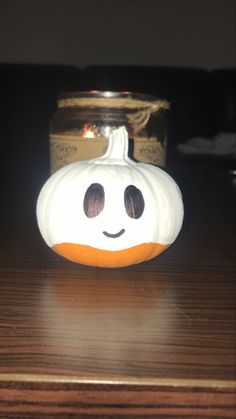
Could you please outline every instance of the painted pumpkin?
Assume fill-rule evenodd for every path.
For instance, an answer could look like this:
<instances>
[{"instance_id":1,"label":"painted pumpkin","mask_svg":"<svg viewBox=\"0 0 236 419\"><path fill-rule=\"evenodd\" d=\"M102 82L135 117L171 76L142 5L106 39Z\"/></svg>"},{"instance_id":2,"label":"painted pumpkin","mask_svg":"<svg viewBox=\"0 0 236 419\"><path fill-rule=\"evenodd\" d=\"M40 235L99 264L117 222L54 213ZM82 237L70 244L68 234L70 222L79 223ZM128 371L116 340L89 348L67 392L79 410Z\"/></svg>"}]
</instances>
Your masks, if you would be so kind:
<instances>
[{"instance_id":1,"label":"painted pumpkin","mask_svg":"<svg viewBox=\"0 0 236 419\"><path fill-rule=\"evenodd\" d=\"M37 204L37 218L40 231L47 244L57 253L72 261L88 265L104 267L121 267L139 263L150 259L162 253L176 238L181 228L183 217L183 206L181 193L175 181L164 171L152 165L143 163L136 163L128 157L128 135L125 127L120 127L111 134L107 151L104 156L95 159L73 163L60 169L50 177L41 190Z\"/></svg>"}]
</instances>

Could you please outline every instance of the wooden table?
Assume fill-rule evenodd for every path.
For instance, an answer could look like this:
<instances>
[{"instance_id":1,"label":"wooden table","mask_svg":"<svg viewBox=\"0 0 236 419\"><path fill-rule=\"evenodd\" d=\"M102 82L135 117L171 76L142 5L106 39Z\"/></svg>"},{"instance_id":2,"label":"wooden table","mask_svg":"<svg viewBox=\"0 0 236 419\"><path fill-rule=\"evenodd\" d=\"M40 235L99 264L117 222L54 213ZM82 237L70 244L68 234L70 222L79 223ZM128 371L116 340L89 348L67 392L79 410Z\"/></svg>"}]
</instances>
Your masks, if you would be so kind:
<instances>
[{"instance_id":1,"label":"wooden table","mask_svg":"<svg viewBox=\"0 0 236 419\"><path fill-rule=\"evenodd\" d=\"M20 162L13 172L4 171L3 185L0 266L0 418L55 418L107 417L200 418L221 418L236 417L235 380L236 374L235 329L235 203L236 180L229 172L228 164L216 161L182 158L178 157L170 169L183 191L186 215L182 232L174 245L160 257L146 263L121 269L101 269L77 265L66 261L50 251L43 242L37 228L34 210L36 197L44 176L35 172L33 166Z\"/></svg>"}]
</instances>

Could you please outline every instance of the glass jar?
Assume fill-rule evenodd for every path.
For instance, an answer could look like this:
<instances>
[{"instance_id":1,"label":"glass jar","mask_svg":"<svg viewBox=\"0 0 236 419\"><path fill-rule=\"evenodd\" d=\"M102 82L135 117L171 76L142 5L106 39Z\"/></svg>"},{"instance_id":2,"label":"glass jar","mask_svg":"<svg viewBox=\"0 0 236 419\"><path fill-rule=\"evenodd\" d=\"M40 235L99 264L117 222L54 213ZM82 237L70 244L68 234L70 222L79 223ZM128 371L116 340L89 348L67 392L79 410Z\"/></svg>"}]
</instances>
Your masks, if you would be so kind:
<instances>
[{"instance_id":1,"label":"glass jar","mask_svg":"<svg viewBox=\"0 0 236 419\"><path fill-rule=\"evenodd\" d=\"M130 157L138 161L155 164L161 166L165 166L166 150L166 121L165 112L169 107L168 103L153 96L136 93L124 92L94 91L87 92L74 92L61 95L58 101L58 109L52 120L50 131L50 150L51 172L54 172L66 164L80 160L86 160L100 156L105 153L108 143L108 138L112 130L120 126L124 125L128 131L130 144L129 149Z\"/></svg>"}]
</instances>

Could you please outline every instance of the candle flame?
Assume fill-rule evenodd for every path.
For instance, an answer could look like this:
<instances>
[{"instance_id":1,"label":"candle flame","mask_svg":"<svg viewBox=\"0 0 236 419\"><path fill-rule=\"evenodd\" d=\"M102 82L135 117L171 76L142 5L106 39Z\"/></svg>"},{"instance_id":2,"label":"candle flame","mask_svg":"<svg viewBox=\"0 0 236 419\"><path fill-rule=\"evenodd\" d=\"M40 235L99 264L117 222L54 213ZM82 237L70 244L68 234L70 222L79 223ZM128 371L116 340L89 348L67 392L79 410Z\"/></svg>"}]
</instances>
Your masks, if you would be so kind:
<instances>
[{"instance_id":1,"label":"candle flame","mask_svg":"<svg viewBox=\"0 0 236 419\"><path fill-rule=\"evenodd\" d=\"M95 126L89 125L85 125L84 129L83 130L83 137L86 138L95 138L96 136L96 131Z\"/></svg>"}]
</instances>

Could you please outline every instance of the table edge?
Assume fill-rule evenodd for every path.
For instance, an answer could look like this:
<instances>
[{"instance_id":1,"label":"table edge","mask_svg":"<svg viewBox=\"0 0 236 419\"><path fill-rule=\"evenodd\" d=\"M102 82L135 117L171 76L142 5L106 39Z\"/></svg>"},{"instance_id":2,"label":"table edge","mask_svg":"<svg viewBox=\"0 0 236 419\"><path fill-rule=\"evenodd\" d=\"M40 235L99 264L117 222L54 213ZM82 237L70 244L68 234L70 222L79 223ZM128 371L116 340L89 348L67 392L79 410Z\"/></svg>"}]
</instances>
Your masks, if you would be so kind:
<instances>
[{"instance_id":1,"label":"table edge","mask_svg":"<svg viewBox=\"0 0 236 419\"><path fill-rule=\"evenodd\" d=\"M236 380L223 380L201 379L169 378L147 377L121 377L113 376L104 378L66 375L34 374L0 373L0 382L32 382L37 383L80 384L109 385L127 385L167 387L190 388L204 388L236 390Z\"/></svg>"}]
</instances>

